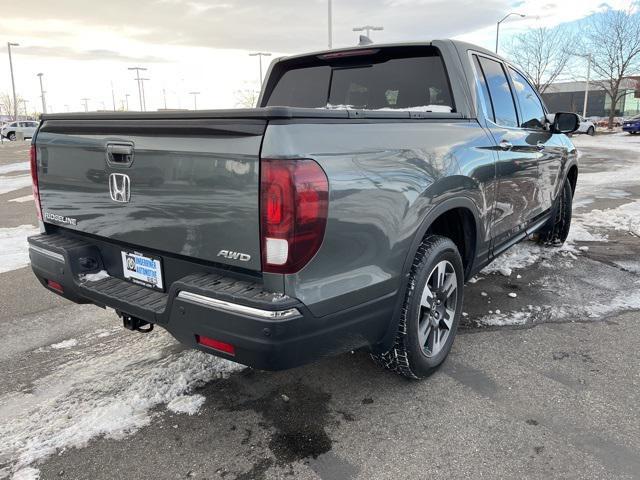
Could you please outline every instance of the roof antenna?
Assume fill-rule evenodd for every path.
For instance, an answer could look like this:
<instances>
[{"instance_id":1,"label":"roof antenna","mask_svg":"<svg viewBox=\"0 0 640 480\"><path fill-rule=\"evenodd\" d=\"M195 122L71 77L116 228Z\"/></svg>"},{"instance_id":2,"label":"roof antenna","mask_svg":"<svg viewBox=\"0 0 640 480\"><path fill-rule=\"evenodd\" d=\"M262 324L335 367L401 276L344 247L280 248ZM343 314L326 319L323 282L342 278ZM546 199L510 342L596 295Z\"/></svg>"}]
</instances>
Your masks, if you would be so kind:
<instances>
[{"instance_id":1,"label":"roof antenna","mask_svg":"<svg viewBox=\"0 0 640 480\"><path fill-rule=\"evenodd\" d=\"M360 35L359 37L359 41L358 45L361 46L373 44L373 42L368 36L364 35Z\"/></svg>"}]
</instances>

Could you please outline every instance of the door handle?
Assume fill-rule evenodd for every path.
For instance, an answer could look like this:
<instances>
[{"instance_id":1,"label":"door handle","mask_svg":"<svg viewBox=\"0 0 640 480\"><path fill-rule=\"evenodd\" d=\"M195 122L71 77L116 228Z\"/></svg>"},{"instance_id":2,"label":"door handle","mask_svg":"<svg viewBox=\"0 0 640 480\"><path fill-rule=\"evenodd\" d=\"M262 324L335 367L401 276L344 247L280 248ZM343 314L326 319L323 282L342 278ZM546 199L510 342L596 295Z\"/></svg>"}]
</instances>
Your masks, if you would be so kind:
<instances>
[{"instance_id":1,"label":"door handle","mask_svg":"<svg viewBox=\"0 0 640 480\"><path fill-rule=\"evenodd\" d=\"M509 142L505 140L502 140L499 144L499 148L502 150L507 151L512 149L513 145Z\"/></svg>"},{"instance_id":2,"label":"door handle","mask_svg":"<svg viewBox=\"0 0 640 480\"><path fill-rule=\"evenodd\" d=\"M545 148L545 144L542 142L538 141L536 146L538 151L543 151Z\"/></svg>"},{"instance_id":3,"label":"door handle","mask_svg":"<svg viewBox=\"0 0 640 480\"><path fill-rule=\"evenodd\" d=\"M110 166L121 167L130 167L133 161L134 149L133 144L123 143L107 143L106 150L107 162Z\"/></svg>"}]
</instances>

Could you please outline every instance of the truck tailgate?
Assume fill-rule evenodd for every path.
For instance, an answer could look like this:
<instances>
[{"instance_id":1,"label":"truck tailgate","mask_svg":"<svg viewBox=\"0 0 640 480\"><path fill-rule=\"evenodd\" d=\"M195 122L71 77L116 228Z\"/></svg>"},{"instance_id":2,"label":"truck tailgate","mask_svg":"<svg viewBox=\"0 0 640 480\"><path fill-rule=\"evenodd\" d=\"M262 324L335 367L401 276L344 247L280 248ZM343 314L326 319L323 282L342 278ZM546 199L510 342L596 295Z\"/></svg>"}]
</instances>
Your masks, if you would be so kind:
<instances>
[{"instance_id":1,"label":"truck tailgate","mask_svg":"<svg viewBox=\"0 0 640 480\"><path fill-rule=\"evenodd\" d=\"M260 270L259 199L259 152L266 124L265 119L151 119L45 120L36 137L39 188L44 221L74 230L125 243L131 246L222 263L253 270Z\"/></svg>"}]
</instances>

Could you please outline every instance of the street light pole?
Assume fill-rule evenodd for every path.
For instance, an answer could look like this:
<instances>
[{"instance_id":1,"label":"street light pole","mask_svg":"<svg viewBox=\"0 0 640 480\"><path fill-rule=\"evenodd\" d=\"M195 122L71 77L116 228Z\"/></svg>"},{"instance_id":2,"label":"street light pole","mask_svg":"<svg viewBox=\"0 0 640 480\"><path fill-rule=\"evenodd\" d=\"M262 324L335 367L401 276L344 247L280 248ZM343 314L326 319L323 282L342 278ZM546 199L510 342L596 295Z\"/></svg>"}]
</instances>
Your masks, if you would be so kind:
<instances>
[{"instance_id":1,"label":"street light pole","mask_svg":"<svg viewBox=\"0 0 640 480\"><path fill-rule=\"evenodd\" d=\"M43 89L43 82L42 78L44 74L42 73L38 73L37 75L39 78L41 93L42 104L42 108L43 114L46 114L47 112L45 96L45 92Z\"/></svg>"},{"instance_id":2,"label":"street light pole","mask_svg":"<svg viewBox=\"0 0 640 480\"><path fill-rule=\"evenodd\" d=\"M500 24L505 21L509 16L515 15L519 16L522 18L526 17L526 15L515 12L510 12L497 22L496 35L496 39L495 52L498 53L499 43L499 34Z\"/></svg>"},{"instance_id":3,"label":"street light pole","mask_svg":"<svg viewBox=\"0 0 640 480\"><path fill-rule=\"evenodd\" d=\"M141 67L131 67L127 69L132 71L135 70L136 72L136 80L138 85L139 99L140 107L140 111L144 111L143 104L143 89L141 80L140 75L140 71L145 71L148 69Z\"/></svg>"},{"instance_id":4,"label":"street light pole","mask_svg":"<svg viewBox=\"0 0 640 480\"><path fill-rule=\"evenodd\" d=\"M271 53L263 52L257 52L253 53L250 53L249 56L257 56L259 59L259 72L260 78L259 76L260 82L260 86L262 87L263 82L262 61L262 57L267 57L271 56Z\"/></svg>"},{"instance_id":5,"label":"street light pole","mask_svg":"<svg viewBox=\"0 0 640 480\"><path fill-rule=\"evenodd\" d=\"M84 104L85 112L88 112L88 101L91 99L87 98L82 98L81 100Z\"/></svg>"},{"instance_id":6,"label":"street light pole","mask_svg":"<svg viewBox=\"0 0 640 480\"><path fill-rule=\"evenodd\" d=\"M189 94L193 95L194 101L194 110L197 110L197 95L201 94L199 93L201 92L189 92Z\"/></svg>"},{"instance_id":7,"label":"street light pole","mask_svg":"<svg viewBox=\"0 0 640 480\"><path fill-rule=\"evenodd\" d=\"M141 88L142 93L142 97L143 111L146 111L146 98L144 86L144 82L151 80L148 78L140 78Z\"/></svg>"},{"instance_id":8,"label":"street light pole","mask_svg":"<svg viewBox=\"0 0 640 480\"><path fill-rule=\"evenodd\" d=\"M130 94L126 93L128 94L125 94L126 110L127 111L129 111L129 100Z\"/></svg>"},{"instance_id":9,"label":"street light pole","mask_svg":"<svg viewBox=\"0 0 640 480\"><path fill-rule=\"evenodd\" d=\"M14 75L12 62L11 47L20 45L17 43L7 42L8 53L10 66L11 77L13 97L14 117L14 121L18 121L18 109L16 92L15 85Z\"/></svg>"},{"instance_id":10,"label":"street light pole","mask_svg":"<svg viewBox=\"0 0 640 480\"><path fill-rule=\"evenodd\" d=\"M115 113L116 109L116 105L115 96L114 90L113 81L110 82L111 86L112 100L113 110Z\"/></svg>"},{"instance_id":11,"label":"street light pole","mask_svg":"<svg viewBox=\"0 0 640 480\"><path fill-rule=\"evenodd\" d=\"M366 36L370 39L370 31L381 31L385 28L381 26L377 26L365 25L361 27L354 27L351 31L358 32L362 32L362 31L366 32Z\"/></svg>"},{"instance_id":12,"label":"street light pole","mask_svg":"<svg viewBox=\"0 0 640 480\"><path fill-rule=\"evenodd\" d=\"M328 48L331 49L332 47L332 0L328 0Z\"/></svg>"},{"instance_id":13,"label":"street light pole","mask_svg":"<svg viewBox=\"0 0 640 480\"><path fill-rule=\"evenodd\" d=\"M587 76L586 78L585 93L583 108L583 117L586 118L587 114L587 108L589 89L590 75L590 71L591 67L592 57L591 52L586 55L588 61Z\"/></svg>"}]
</instances>

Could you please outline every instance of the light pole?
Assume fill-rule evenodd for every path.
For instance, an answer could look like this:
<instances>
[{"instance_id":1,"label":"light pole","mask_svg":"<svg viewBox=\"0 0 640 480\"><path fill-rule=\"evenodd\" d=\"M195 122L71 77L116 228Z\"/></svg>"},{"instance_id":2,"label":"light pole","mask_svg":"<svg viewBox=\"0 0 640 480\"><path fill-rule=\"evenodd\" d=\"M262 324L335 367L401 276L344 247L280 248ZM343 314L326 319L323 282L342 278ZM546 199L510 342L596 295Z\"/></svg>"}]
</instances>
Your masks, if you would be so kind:
<instances>
[{"instance_id":1,"label":"light pole","mask_svg":"<svg viewBox=\"0 0 640 480\"><path fill-rule=\"evenodd\" d=\"M166 92L166 90L167 89L163 88L162 93L163 93L163 97L164 109L167 110Z\"/></svg>"},{"instance_id":2,"label":"light pole","mask_svg":"<svg viewBox=\"0 0 640 480\"><path fill-rule=\"evenodd\" d=\"M126 93L128 94L125 94L126 110L127 111L129 111L129 100L130 94Z\"/></svg>"},{"instance_id":3,"label":"light pole","mask_svg":"<svg viewBox=\"0 0 640 480\"><path fill-rule=\"evenodd\" d=\"M199 93L201 92L189 92L190 95L193 95L194 101L194 110L197 110L197 95L201 94Z\"/></svg>"},{"instance_id":4,"label":"light pole","mask_svg":"<svg viewBox=\"0 0 640 480\"><path fill-rule=\"evenodd\" d=\"M147 78L140 78L141 88L142 93L142 97L143 111L146 111L146 98L144 84L145 81L149 81L151 79Z\"/></svg>"},{"instance_id":5,"label":"light pole","mask_svg":"<svg viewBox=\"0 0 640 480\"><path fill-rule=\"evenodd\" d=\"M249 56L257 56L259 59L259 72L260 78L259 76L260 84L261 88L263 83L262 62L262 57L267 57L271 56L271 53L263 52L257 52L253 53L250 53Z\"/></svg>"},{"instance_id":6,"label":"light pole","mask_svg":"<svg viewBox=\"0 0 640 480\"><path fill-rule=\"evenodd\" d=\"M88 101L91 99L87 98L82 98L81 100L84 104L85 113L86 112L88 112Z\"/></svg>"},{"instance_id":7,"label":"light pole","mask_svg":"<svg viewBox=\"0 0 640 480\"><path fill-rule=\"evenodd\" d=\"M381 26L377 26L365 25L361 27L354 27L352 30L355 32L362 32L362 31L366 32L366 36L370 39L370 31L381 31L385 28Z\"/></svg>"},{"instance_id":8,"label":"light pole","mask_svg":"<svg viewBox=\"0 0 640 480\"><path fill-rule=\"evenodd\" d=\"M27 103L28 105L29 101L24 99L22 101L24 105L25 117L26 118L28 118L29 117Z\"/></svg>"},{"instance_id":9,"label":"light pole","mask_svg":"<svg viewBox=\"0 0 640 480\"><path fill-rule=\"evenodd\" d=\"M113 81L110 82L111 86L112 100L113 110L115 113L116 109L116 105L115 96L114 90Z\"/></svg>"},{"instance_id":10,"label":"light pole","mask_svg":"<svg viewBox=\"0 0 640 480\"><path fill-rule=\"evenodd\" d=\"M130 67L127 69L132 71L135 70L136 72L136 79L138 86L139 97L140 107L140 111L144 111L143 104L143 89L141 80L140 75L140 71L146 71L147 69L143 67Z\"/></svg>"},{"instance_id":11,"label":"light pole","mask_svg":"<svg viewBox=\"0 0 640 480\"><path fill-rule=\"evenodd\" d=\"M18 109L15 85L14 75L12 62L11 47L20 45L17 43L7 42L8 53L10 66L11 77L13 97L14 117L14 121L18 121Z\"/></svg>"},{"instance_id":12,"label":"light pole","mask_svg":"<svg viewBox=\"0 0 640 480\"><path fill-rule=\"evenodd\" d=\"M331 49L332 47L332 0L328 0L328 48Z\"/></svg>"},{"instance_id":13,"label":"light pole","mask_svg":"<svg viewBox=\"0 0 640 480\"><path fill-rule=\"evenodd\" d=\"M515 15L519 16L522 18L526 17L526 15L515 12L510 12L497 22L496 37L496 41L495 52L498 53L499 41L499 34L500 24L506 20L509 16Z\"/></svg>"},{"instance_id":14,"label":"light pole","mask_svg":"<svg viewBox=\"0 0 640 480\"><path fill-rule=\"evenodd\" d=\"M586 118L587 114L587 109L589 89L590 75L590 71L591 67L592 57L591 53L584 55L578 55L587 59L588 62L585 89L585 93L583 107L583 117Z\"/></svg>"},{"instance_id":15,"label":"light pole","mask_svg":"<svg viewBox=\"0 0 640 480\"><path fill-rule=\"evenodd\" d=\"M45 96L45 92L43 89L43 82L42 77L45 75L42 73L38 73L37 75L39 78L41 93L42 104L42 108L43 114L46 114L47 112Z\"/></svg>"}]
</instances>

